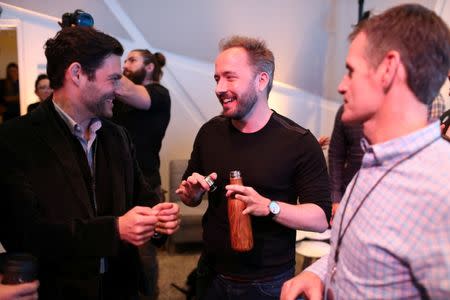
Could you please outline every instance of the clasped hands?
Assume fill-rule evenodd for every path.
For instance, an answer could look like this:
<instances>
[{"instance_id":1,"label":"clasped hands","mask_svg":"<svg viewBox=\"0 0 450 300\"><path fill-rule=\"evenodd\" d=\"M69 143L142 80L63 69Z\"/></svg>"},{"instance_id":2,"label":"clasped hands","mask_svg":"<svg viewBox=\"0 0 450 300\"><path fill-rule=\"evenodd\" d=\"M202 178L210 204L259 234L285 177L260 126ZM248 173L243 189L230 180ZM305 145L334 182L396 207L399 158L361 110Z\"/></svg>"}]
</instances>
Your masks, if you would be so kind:
<instances>
[{"instance_id":1,"label":"clasped hands","mask_svg":"<svg viewBox=\"0 0 450 300\"><path fill-rule=\"evenodd\" d=\"M256 216L267 216L269 212L268 206L271 200L262 196L251 187L232 184L225 187L226 191L226 197L238 199L242 201L246 204L246 208L243 212L243 214L250 214ZM204 192L209 190L209 185L205 180L205 176L195 172L185 180L182 181L179 187L176 191L176 194L180 197L183 202L187 204L193 201L199 200ZM217 174L213 172L209 175L213 180L217 180Z\"/></svg>"},{"instance_id":2,"label":"clasped hands","mask_svg":"<svg viewBox=\"0 0 450 300\"><path fill-rule=\"evenodd\" d=\"M155 232L170 235L177 231L180 225L179 206L175 203L162 202L151 208L149 207L137 206L128 211L126 214L118 218L118 227L120 238L136 246L143 245L153 236Z\"/></svg>"}]
</instances>

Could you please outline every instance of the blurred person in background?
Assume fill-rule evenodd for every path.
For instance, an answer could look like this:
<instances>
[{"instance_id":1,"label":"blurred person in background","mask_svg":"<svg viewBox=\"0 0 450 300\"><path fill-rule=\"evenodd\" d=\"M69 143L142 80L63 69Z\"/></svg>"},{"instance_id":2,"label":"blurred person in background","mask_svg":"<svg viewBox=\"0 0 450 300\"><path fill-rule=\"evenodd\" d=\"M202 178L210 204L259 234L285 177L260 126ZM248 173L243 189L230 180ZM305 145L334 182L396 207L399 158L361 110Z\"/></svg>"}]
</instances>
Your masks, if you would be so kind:
<instances>
[{"instance_id":1,"label":"blurred person in background","mask_svg":"<svg viewBox=\"0 0 450 300\"><path fill-rule=\"evenodd\" d=\"M34 109L40 104L44 101L48 99L53 92L53 90L50 86L50 82L48 76L45 74L39 74L35 82L35 93L37 96L39 101L35 103L28 105L27 109L27 113L31 112Z\"/></svg>"}]
</instances>

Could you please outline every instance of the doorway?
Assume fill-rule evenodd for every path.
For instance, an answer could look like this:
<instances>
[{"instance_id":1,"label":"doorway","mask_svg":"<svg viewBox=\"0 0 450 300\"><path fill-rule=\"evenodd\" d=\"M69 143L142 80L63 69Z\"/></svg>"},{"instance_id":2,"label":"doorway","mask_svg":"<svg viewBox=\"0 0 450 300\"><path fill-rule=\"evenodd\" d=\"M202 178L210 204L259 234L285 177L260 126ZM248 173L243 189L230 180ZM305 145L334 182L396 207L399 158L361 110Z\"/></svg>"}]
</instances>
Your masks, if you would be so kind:
<instances>
[{"instance_id":1,"label":"doorway","mask_svg":"<svg viewBox=\"0 0 450 300\"><path fill-rule=\"evenodd\" d=\"M5 97L1 95L6 93L3 88L3 81L7 76L6 71L8 64L15 64L19 68L18 80L12 89L10 84L8 93L11 94L11 89L17 90L17 94L16 98L12 97L8 98L8 101L16 101L13 99L17 99L17 106L13 108L16 109L18 114L20 114L21 89L21 84L20 80L21 76L21 67L22 63L21 62L22 58L20 54L20 21L15 19L5 19L0 21L0 79L2 80L0 88L0 96L4 99L0 99L0 123L4 122L4 116L11 103L5 103Z\"/></svg>"},{"instance_id":2,"label":"doorway","mask_svg":"<svg viewBox=\"0 0 450 300\"><path fill-rule=\"evenodd\" d=\"M14 20L0 20L0 123L7 119L20 114L20 98L19 77L16 76L19 64L18 45L18 40L17 29L18 21ZM7 75L7 66L9 71Z\"/></svg>"}]
</instances>

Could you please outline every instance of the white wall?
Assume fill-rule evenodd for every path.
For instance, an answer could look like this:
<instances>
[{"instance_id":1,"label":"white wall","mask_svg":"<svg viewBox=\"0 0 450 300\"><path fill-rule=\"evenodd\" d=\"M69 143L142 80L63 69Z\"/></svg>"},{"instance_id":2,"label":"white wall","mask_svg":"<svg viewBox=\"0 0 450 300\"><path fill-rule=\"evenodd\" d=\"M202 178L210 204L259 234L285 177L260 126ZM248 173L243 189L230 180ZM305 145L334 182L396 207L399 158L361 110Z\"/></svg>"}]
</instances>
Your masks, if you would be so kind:
<instances>
[{"instance_id":1,"label":"white wall","mask_svg":"<svg viewBox=\"0 0 450 300\"><path fill-rule=\"evenodd\" d=\"M53 19L44 15L37 14L28 11L16 9L2 3L3 10L2 21L11 24L15 24L17 31L18 57L20 87L21 107L22 113L26 112L26 108L28 104L35 102L37 98L34 93L34 82L38 74L46 72L46 60L43 47L46 40L54 35L59 28L57 24L57 19Z\"/></svg>"},{"instance_id":2,"label":"white wall","mask_svg":"<svg viewBox=\"0 0 450 300\"><path fill-rule=\"evenodd\" d=\"M323 88L323 78L325 71L324 56L327 49L327 34L325 30L326 21L330 12L329 6L330 0L313 1L309 0L213 0L190 0L142 1L137 5L127 0L116 0L126 15L131 17L134 24L140 29L147 42L153 46L176 54L211 63L215 60L218 50L218 41L222 38L237 34L258 37L264 39L274 54L277 62L275 73L275 79L293 86L300 87L309 92L321 95Z\"/></svg>"}]
</instances>

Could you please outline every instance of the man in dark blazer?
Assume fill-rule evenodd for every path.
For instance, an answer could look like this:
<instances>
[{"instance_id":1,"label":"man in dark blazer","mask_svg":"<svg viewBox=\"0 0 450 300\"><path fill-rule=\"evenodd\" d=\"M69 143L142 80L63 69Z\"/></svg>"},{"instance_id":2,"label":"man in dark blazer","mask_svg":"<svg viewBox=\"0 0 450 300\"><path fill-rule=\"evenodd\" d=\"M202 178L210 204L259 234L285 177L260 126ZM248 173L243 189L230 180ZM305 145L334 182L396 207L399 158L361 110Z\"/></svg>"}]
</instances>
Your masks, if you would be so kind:
<instances>
[{"instance_id":1,"label":"man in dark blazer","mask_svg":"<svg viewBox=\"0 0 450 300\"><path fill-rule=\"evenodd\" d=\"M46 42L47 71L54 93L51 98L29 114L0 127L0 188L2 195L0 203L0 240L8 252L32 252L39 260L40 299L137 299L138 290L145 281L141 277L142 273L137 247L151 239L155 232L171 235L179 226L179 207L172 203L159 203L156 196L145 183L135 158L133 146L127 133L124 129L104 119L112 116L112 102L121 74L120 57L124 50L117 40L92 28L71 27L62 29L55 37Z\"/></svg>"}]
</instances>

